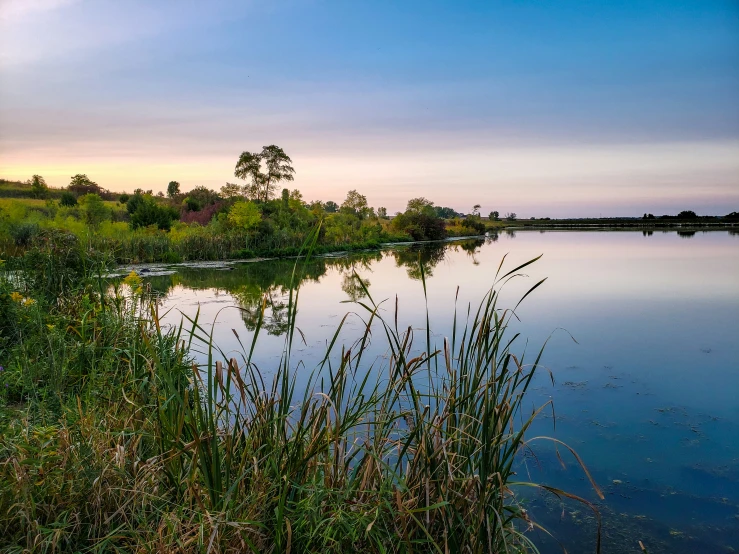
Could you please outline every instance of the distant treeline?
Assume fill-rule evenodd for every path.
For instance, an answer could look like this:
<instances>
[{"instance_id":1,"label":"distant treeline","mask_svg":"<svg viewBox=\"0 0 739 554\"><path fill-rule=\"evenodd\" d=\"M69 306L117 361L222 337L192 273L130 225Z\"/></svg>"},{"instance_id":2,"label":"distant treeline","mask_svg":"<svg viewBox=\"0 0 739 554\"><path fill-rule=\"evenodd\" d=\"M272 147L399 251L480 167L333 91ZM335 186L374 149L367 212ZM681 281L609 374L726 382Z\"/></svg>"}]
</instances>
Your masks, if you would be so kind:
<instances>
[{"instance_id":1,"label":"distant treeline","mask_svg":"<svg viewBox=\"0 0 739 554\"><path fill-rule=\"evenodd\" d=\"M25 183L0 180L0 257L16 257L31 248L49 231L70 233L112 254L118 262L174 261L296 254L310 229L321 223L317 246L322 251L342 249L372 248L384 242L439 240L450 237L483 235L488 230L513 225L625 225L679 222L738 221L737 211L720 218L699 215L689 209L674 216L646 214L641 218L552 219L548 217L519 220L516 213L510 212L502 216L494 209L484 218L477 203L467 215L447 206L438 206L424 197L409 199L405 211L390 216L386 208L369 206L367 198L356 190L349 191L342 202L303 199L301 190L278 187L293 181L295 172L291 160L281 148L272 144L257 152L242 152L233 172L244 184L226 183L217 191L200 185L184 193L178 181L169 181L165 193L139 189L129 193L113 193L83 174L72 175L69 185L61 189L49 187L42 176L34 175Z\"/></svg>"},{"instance_id":2,"label":"distant treeline","mask_svg":"<svg viewBox=\"0 0 739 554\"><path fill-rule=\"evenodd\" d=\"M279 184L292 181L295 172L290 159L281 148L271 145L256 153L244 152L238 159L234 173L244 184L227 183L218 191L201 186L183 193L178 181L169 181L166 193L139 189L129 193L113 193L83 174L74 175L64 189L50 188L42 176L34 175L25 183L0 181L0 200L0 256L17 258L52 232L72 233L92 246L113 254L117 262L172 261L297 254L308 233L320 223L320 230L316 247L320 251L376 247L385 242L437 240L455 236L472 236L484 234L491 223L483 220L477 204L467 216L448 207L438 206L423 197L409 200L405 211L389 216L386 207L370 207L366 197L355 190L349 191L341 204L331 200L306 201L299 189L278 188Z\"/></svg>"}]
</instances>

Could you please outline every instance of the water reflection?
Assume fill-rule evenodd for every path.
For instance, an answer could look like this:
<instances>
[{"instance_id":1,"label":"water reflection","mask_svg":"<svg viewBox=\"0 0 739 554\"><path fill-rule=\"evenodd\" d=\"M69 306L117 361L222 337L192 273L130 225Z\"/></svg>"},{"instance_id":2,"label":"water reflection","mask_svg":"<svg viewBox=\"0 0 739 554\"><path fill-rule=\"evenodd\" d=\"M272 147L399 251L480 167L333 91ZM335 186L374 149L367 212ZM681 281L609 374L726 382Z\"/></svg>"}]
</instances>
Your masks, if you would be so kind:
<instances>
[{"instance_id":1,"label":"water reflection","mask_svg":"<svg viewBox=\"0 0 739 554\"><path fill-rule=\"evenodd\" d=\"M263 329L271 335L280 336L287 331L288 292L291 286L298 287L310 282L317 283L332 269L341 275L341 289L350 301L356 302L366 296L365 289L372 286L371 274L373 265L386 257L393 259L397 268L405 268L407 277L413 280L421 280L423 274L426 279L433 277L436 266L452 253L464 252L476 266L479 262L474 258L484 243L498 240L494 238L465 240L452 243L433 243L408 245L389 250L358 253L351 256L332 256L316 258L309 261L279 260L257 263L245 263L216 269L191 267L180 267L176 273L150 277L148 281L153 292L165 300L168 293L177 287L195 290L208 290L216 294L230 294L240 309L242 318L247 329L251 331L256 329L264 305Z\"/></svg>"},{"instance_id":2,"label":"water reflection","mask_svg":"<svg viewBox=\"0 0 739 554\"><path fill-rule=\"evenodd\" d=\"M544 360L556 383L542 378L531 398L532 406L553 397L558 421L554 432L551 418L542 418L533 431L537 434L553 435L576 448L608 496L599 506L605 522L604 552L639 552L635 540L643 540L651 552L687 553L728 551L723 547L739 544L739 383L739 318L739 255L734 232L697 232L687 241L675 231L518 232L459 242L410 245L378 252L316 259L306 263L287 260L237 264L228 270L180 268L176 274L148 279L154 289L163 293L163 306L190 313L202 307L204 321L212 321L220 307L238 305L216 330L219 345L230 348L231 328L253 331L262 303L266 301L265 326L270 335L260 339L258 360L267 370L283 350L288 290L292 279L301 284L298 323L306 338L297 355L309 371L316 365L343 315L354 307L340 302L362 299L365 293L359 275L376 301L399 298L400 326L423 324L426 304L432 324L432 341L451 336L450 313L478 301L490 286L502 257L508 253L509 269L542 253L544 257L526 270L533 282L548 276L547 282L516 311L521 321L515 325L535 350L558 328L564 328L578 340L575 344L566 333L556 334L545 349ZM532 513L573 552L593 552L593 522L576 506L546 497L532 499ZM574 469L563 470L555 452L540 445L536 450L537 460L525 469L534 480L587 496L591 492ZM510 307L520 293L506 288L501 307ZM542 534L538 539L544 552L561 551ZM379 336L374 353L381 357L386 352ZM361 329L361 322L348 320L347 331ZM428 305L419 280L426 278Z\"/></svg>"}]
</instances>

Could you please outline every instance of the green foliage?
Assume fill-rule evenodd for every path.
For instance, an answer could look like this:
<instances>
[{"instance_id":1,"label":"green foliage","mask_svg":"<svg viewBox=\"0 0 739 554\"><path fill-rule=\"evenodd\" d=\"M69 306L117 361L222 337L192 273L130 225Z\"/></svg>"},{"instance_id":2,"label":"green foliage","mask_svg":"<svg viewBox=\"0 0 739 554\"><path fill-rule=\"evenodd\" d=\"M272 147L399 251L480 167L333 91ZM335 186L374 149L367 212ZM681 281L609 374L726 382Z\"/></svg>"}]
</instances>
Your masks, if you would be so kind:
<instances>
[{"instance_id":1,"label":"green foliage","mask_svg":"<svg viewBox=\"0 0 739 554\"><path fill-rule=\"evenodd\" d=\"M324 209L326 213L334 213L338 212L339 208L338 204L332 201L327 201L324 205Z\"/></svg>"},{"instance_id":2,"label":"green foliage","mask_svg":"<svg viewBox=\"0 0 739 554\"><path fill-rule=\"evenodd\" d=\"M78 205L77 197L73 193L65 190L62 194L59 202L62 207L72 207Z\"/></svg>"},{"instance_id":3,"label":"green foliage","mask_svg":"<svg viewBox=\"0 0 739 554\"><path fill-rule=\"evenodd\" d=\"M408 234L415 240L439 240L447 237L444 221L440 218L436 216L431 206L425 206L419 211L414 208L407 210L405 213L399 214L393 219L391 224L394 229Z\"/></svg>"},{"instance_id":4,"label":"green foliage","mask_svg":"<svg viewBox=\"0 0 739 554\"><path fill-rule=\"evenodd\" d=\"M180 194L180 186L179 182L175 181L170 181L168 184L167 191L167 195L169 198L173 198L178 195Z\"/></svg>"},{"instance_id":5,"label":"green foliage","mask_svg":"<svg viewBox=\"0 0 739 554\"><path fill-rule=\"evenodd\" d=\"M137 194L130 198L127 204L127 209L130 214L130 222L132 229L136 229L144 227L155 226L159 229L167 231L170 230L173 220L177 219L179 215L176 210L168 206L159 205L151 196Z\"/></svg>"},{"instance_id":6,"label":"green foliage","mask_svg":"<svg viewBox=\"0 0 739 554\"><path fill-rule=\"evenodd\" d=\"M185 200L190 211L199 211L208 206L215 204L221 200L221 197L215 192L203 186L198 186L189 191ZM197 208L191 210L190 206Z\"/></svg>"},{"instance_id":7,"label":"green foliage","mask_svg":"<svg viewBox=\"0 0 739 554\"><path fill-rule=\"evenodd\" d=\"M406 212L423 213L430 215L435 215L434 203L423 197L415 198L408 201L407 205Z\"/></svg>"},{"instance_id":8,"label":"green foliage","mask_svg":"<svg viewBox=\"0 0 739 554\"><path fill-rule=\"evenodd\" d=\"M450 219L462 216L453 209L448 207L443 207L437 206L434 208L437 216L443 219Z\"/></svg>"},{"instance_id":9,"label":"green foliage","mask_svg":"<svg viewBox=\"0 0 739 554\"><path fill-rule=\"evenodd\" d=\"M246 151L242 152L236 164L234 175L238 178L248 180L247 195L252 198L267 202L273 195L274 190L278 183L284 181L293 181L295 172L290 157L277 145L264 146L260 153L254 153Z\"/></svg>"},{"instance_id":10,"label":"green foliage","mask_svg":"<svg viewBox=\"0 0 739 554\"><path fill-rule=\"evenodd\" d=\"M359 218L360 220L372 215L372 210L369 208L366 196L362 195L355 190L350 190L347 194L347 196L340 208L341 213L349 214Z\"/></svg>"},{"instance_id":11,"label":"green foliage","mask_svg":"<svg viewBox=\"0 0 739 554\"><path fill-rule=\"evenodd\" d=\"M43 177L39 175L33 175L30 182L31 186L31 191L34 198L47 198L49 192L49 188L45 181Z\"/></svg>"},{"instance_id":12,"label":"green foliage","mask_svg":"<svg viewBox=\"0 0 739 554\"><path fill-rule=\"evenodd\" d=\"M225 183L227 184L221 187L221 196L225 198L234 198L242 195L242 188L238 184L230 183Z\"/></svg>"},{"instance_id":13,"label":"green foliage","mask_svg":"<svg viewBox=\"0 0 739 554\"><path fill-rule=\"evenodd\" d=\"M249 231L255 228L261 222L261 213L258 206L253 202L237 201L231 208L228 214L228 221L235 227L242 230Z\"/></svg>"},{"instance_id":14,"label":"green foliage","mask_svg":"<svg viewBox=\"0 0 739 554\"><path fill-rule=\"evenodd\" d=\"M437 214L432 202L423 197L408 200L406 212L396 215L391 224L394 229L406 233L415 240L437 240L445 238L447 236L445 223Z\"/></svg>"},{"instance_id":15,"label":"green foliage","mask_svg":"<svg viewBox=\"0 0 739 554\"><path fill-rule=\"evenodd\" d=\"M509 221L513 221L517 220L517 214L514 212L510 212L506 214L505 218Z\"/></svg>"},{"instance_id":16,"label":"green foliage","mask_svg":"<svg viewBox=\"0 0 739 554\"><path fill-rule=\"evenodd\" d=\"M282 208L284 210L289 210L290 205L289 202L290 198L289 194L289 190L285 188L285 189L282 190L281 198Z\"/></svg>"},{"instance_id":17,"label":"green foliage","mask_svg":"<svg viewBox=\"0 0 739 554\"><path fill-rule=\"evenodd\" d=\"M85 222L93 228L97 228L102 222L111 218L111 211L104 203L101 197L97 194L86 194L78 198L78 202L80 206Z\"/></svg>"},{"instance_id":18,"label":"green foliage","mask_svg":"<svg viewBox=\"0 0 739 554\"><path fill-rule=\"evenodd\" d=\"M68 191L73 192L77 197L88 194L100 194L102 191L101 187L96 183L91 180L84 174L77 174L71 178L69 186L67 187Z\"/></svg>"},{"instance_id":19,"label":"green foliage","mask_svg":"<svg viewBox=\"0 0 739 554\"><path fill-rule=\"evenodd\" d=\"M28 222L26 223L20 223L11 225L9 231L10 235L17 246L26 246L30 245L34 237L39 233L40 229L38 223Z\"/></svg>"},{"instance_id":20,"label":"green foliage","mask_svg":"<svg viewBox=\"0 0 739 554\"><path fill-rule=\"evenodd\" d=\"M497 211L491 211L488 217L490 221L498 221L499 219L499 212Z\"/></svg>"},{"instance_id":21,"label":"green foliage","mask_svg":"<svg viewBox=\"0 0 739 554\"><path fill-rule=\"evenodd\" d=\"M465 217L461 224L463 228L467 229L469 234L475 234L480 235L485 233L486 228L479 215L480 214L475 215L474 213Z\"/></svg>"}]
</instances>

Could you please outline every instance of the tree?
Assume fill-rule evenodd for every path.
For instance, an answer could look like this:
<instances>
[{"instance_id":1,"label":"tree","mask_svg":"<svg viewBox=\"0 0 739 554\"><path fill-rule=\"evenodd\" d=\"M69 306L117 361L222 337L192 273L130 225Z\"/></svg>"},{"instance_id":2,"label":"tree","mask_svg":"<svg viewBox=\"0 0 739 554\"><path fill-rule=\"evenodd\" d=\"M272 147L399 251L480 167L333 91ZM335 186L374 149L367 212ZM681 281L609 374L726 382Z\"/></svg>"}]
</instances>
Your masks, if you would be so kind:
<instances>
[{"instance_id":1,"label":"tree","mask_svg":"<svg viewBox=\"0 0 739 554\"><path fill-rule=\"evenodd\" d=\"M473 207L473 209L472 214L475 215L479 216L480 215L480 211L481 205L477 204L476 203Z\"/></svg>"},{"instance_id":2,"label":"tree","mask_svg":"<svg viewBox=\"0 0 739 554\"><path fill-rule=\"evenodd\" d=\"M490 221L498 221L499 217L499 212L497 211L491 211L488 217Z\"/></svg>"},{"instance_id":3,"label":"tree","mask_svg":"<svg viewBox=\"0 0 739 554\"><path fill-rule=\"evenodd\" d=\"M679 213L678 212L677 218L684 219L693 219L698 217L696 213L694 211L690 210L686 210Z\"/></svg>"},{"instance_id":4,"label":"tree","mask_svg":"<svg viewBox=\"0 0 739 554\"><path fill-rule=\"evenodd\" d=\"M63 191L60 198L60 205L64 207L72 207L77 205L77 199L75 195L71 192L67 191Z\"/></svg>"},{"instance_id":5,"label":"tree","mask_svg":"<svg viewBox=\"0 0 739 554\"><path fill-rule=\"evenodd\" d=\"M239 178L250 181L249 185L256 194L257 198L265 202L269 200L277 184L282 181L293 181L295 172L290 157L277 145L263 146L262 153L242 152L236 164L234 175ZM261 169L264 164L264 171Z\"/></svg>"},{"instance_id":6,"label":"tree","mask_svg":"<svg viewBox=\"0 0 739 554\"><path fill-rule=\"evenodd\" d=\"M78 197L87 194L100 194L102 191L101 187L96 183L92 181L84 174L77 174L71 178L70 183L67 189L72 192Z\"/></svg>"},{"instance_id":7,"label":"tree","mask_svg":"<svg viewBox=\"0 0 739 554\"><path fill-rule=\"evenodd\" d=\"M170 181L167 188L167 195L169 198L173 198L178 195L180 194L180 183L176 181Z\"/></svg>"},{"instance_id":8,"label":"tree","mask_svg":"<svg viewBox=\"0 0 739 554\"><path fill-rule=\"evenodd\" d=\"M126 210L131 216L145 200L143 192L138 188L135 193L131 196L127 198L126 203Z\"/></svg>"},{"instance_id":9,"label":"tree","mask_svg":"<svg viewBox=\"0 0 739 554\"><path fill-rule=\"evenodd\" d=\"M428 210L433 211L433 204L434 203L423 197L415 198L408 201L406 211L407 212L409 211L419 213L424 213Z\"/></svg>"},{"instance_id":10,"label":"tree","mask_svg":"<svg viewBox=\"0 0 739 554\"><path fill-rule=\"evenodd\" d=\"M33 175L30 181L31 187L31 193L34 198L46 198L48 194L48 186L45 181L43 177L39 175Z\"/></svg>"},{"instance_id":11,"label":"tree","mask_svg":"<svg viewBox=\"0 0 739 554\"><path fill-rule=\"evenodd\" d=\"M221 197L214 191L204 186L198 186L189 191L186 198L184 200L190 211L199 211L208 206L215 204L221 200Z\"/></svg>"},{"instance_id":12,"label":"tree","mask_svg":"<svg viewBox=\"0 0 739 554\"><path fill-rule=\"evenodd\" d=\"M289 190L286 188L284 188L281 195L282 207L283 210L289 210L289 198L290 200Z\"/></svg>"},{"instance_id":13,"label":"tree","mask_svg":"<svg viewBox=\"0 0 739 554\"><path fill-rule=\"evenodd\" d=\"M446 238L446 227L444 221L440 218L436 216L435 212L429 210L419 211L409 209L404 213L399 214L393 219L391 224L393 228L406 233L414 240L436 240Z\"/></svg>"},{"instance_id":14,"label":"tree","mask_svg":"<svg viewBox=\"0 0 739 554\"><path fill-rule=\"evenodd\" d=\"M248 201L237 201L231 208L228 214L228 221L235 227L244 230L250 230L255 228L261 221L261 213L258 206L254 202Z\"/></svg>"},{"instance_id":15,"label":"tree","mask_svg":"<svg viewBox=\"0 0 739 554\"><path fill-rule=\"evenodd\" d=\"M352 214L362 219L370 212L367 201L366 196L360 194L355 190L350 190L347 194L346 200L342 203L340 210L344 213Z\"/></svg>"},{"instance_id":16,"label":"tree","mask_svg":"<svg viewBox=\"0 0 739 554\"><path fill-rule=\"evenodd\" d=\"M387 219L388 218L387 213L387 209L384 207L379 207L377 210L377 214L379 218L383 219Z\"/></svg>"},{"instance_id":17,"label":"tree","mask_svg":"<svg viewBox=\"0 0 739 554\"><path fill-rule=\"evenodd\" d=\"M324 205L324 210L328 213L336 213L339 209L339 208L338 204L332 201L327 201Z\"/></svg>"},{"instance_id":18,"label":"tree","mask_svg":"<svg viewBox=\"0 0 739 554\"><path fill-rule=\"evenodd\" d=\"M514 212L510 212L506 214L505 218L510 221L515 221L517 218L517 214Z\"/></svg>"},{"instance_id":19,"label":"tree","mask_svg":"<svg viewBox=\"0 0 739 554\"><path fill-rule=\"evenodd\" d=\"M451 219L457 217L461 215L453 209L448 207L443 207L436 206L434 209L436 213L437 217L445 219Z\"/></svg>"},{"instance_id":20,"label":"tree","mask_svg":"<svg viewBox=\"0 0 739 554\"><path fill-rule=\"evenodd\" d=\"M105 205L101 197L96 194L91 193L81 196L78 200L86 223L91 226L96 228L101 223L110 217L110 211Z\"/></svg>"},{"instance_id":21,"label":"tree","mask_svg":"<svg viewBox=\"0 0 739 554\"><path fill-rule=\"evenodd\" d=\"M233 198L242 195L242 188L237 184L227 182L226 185L222 186L220 190L221 190L221 195L225 198Z\"/></svg>"},{"instance_id":22,"label":"tree","mask_svg":"<svg viewBox=\"0 0 739 554\"><path fill-rule=\"evenodd\" d=\"M137 193L131 197L127 203L127 210L131 215L130 225L134 229L156 225L159 229L167 231L171 228L172 221L178 218L178 212L173 208L166 206L161 206L149 195L144 195Z\"/></svg>"}]
</instances>

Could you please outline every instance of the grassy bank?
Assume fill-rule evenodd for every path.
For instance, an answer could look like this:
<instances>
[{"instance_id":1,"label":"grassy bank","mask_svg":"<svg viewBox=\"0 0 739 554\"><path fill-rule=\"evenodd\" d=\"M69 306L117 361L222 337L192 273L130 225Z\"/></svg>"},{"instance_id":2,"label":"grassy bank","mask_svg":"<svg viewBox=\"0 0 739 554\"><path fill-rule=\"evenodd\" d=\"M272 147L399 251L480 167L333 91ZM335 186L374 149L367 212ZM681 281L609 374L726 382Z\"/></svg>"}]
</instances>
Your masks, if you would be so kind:
<instances>
[{"instance_id":1,"label":"grassy bank","mask_svg":"<svg viewBox=\"0 0 739 554\"><path fill-rule=\"evenodd\" d=\"M356 307L363 311L368 331L352 346L340 346L340 325L321 365L314 369L305 388L296 386L297 371L310 372L291 357L302 265L297 263L290 295L284 355L276 367L258 368L250 356L260 337L260 322L238 358L227 357L194 318L184 329L165 329L159 325L155 300L136 274L110 289L99 276L109 259L66 234L35 245L22 259L21 272L3 270L0 276L0 434L0 550L10 552L245 552L532 552L533 521L519 498L520 489L540 485L520 482L514 471L527 445L526 431L538 412L525 411L522 405L539 362L515 354L516 338L506 329L513 312L499 308L494 287L469 317L455 317L454 334L440 345L432 344L428 320L422 337L396 326L392 306L382 312L366 290L368 300ZM368 358L369 340L385 341L387 362ZM208 353L199 367L192 356L196 347ZM495 277L498 284L518 273L518 268Z\"/></svg>"}]
</instances>

